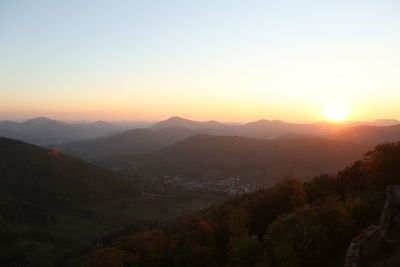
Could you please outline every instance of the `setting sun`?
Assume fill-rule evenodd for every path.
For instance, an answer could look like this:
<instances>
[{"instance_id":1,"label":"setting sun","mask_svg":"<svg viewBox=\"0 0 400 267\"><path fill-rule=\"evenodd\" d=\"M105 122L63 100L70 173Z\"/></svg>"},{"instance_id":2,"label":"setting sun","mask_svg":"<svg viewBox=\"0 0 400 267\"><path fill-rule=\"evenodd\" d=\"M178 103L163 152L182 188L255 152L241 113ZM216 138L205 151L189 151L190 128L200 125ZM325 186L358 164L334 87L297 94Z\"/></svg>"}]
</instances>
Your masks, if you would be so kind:
<instances>
[{"instance_id":1,"label":"setting sun","mask_svg":"<svg viewBox=\"0 0 400 267\"><path fill-rule=\"evenodd\" d=\"M343 107L329 107L325 110L325 114L324 114L326 119L333 122L339 122L343 121L347 118L348 114L348 111Z\"/></svg>"},{"instance_id":2,"label":"setting sun","mask_svg":"<svg viewBox=\"0 0 400 267\"><path fill-rule=\"evenodd\" d=\"M0 0L0 238L0 266L170 266L297 266L400 266L400 167L400 0L288 1L165 0L143 1L64 1Z\"/></svg>"}]
</instances>

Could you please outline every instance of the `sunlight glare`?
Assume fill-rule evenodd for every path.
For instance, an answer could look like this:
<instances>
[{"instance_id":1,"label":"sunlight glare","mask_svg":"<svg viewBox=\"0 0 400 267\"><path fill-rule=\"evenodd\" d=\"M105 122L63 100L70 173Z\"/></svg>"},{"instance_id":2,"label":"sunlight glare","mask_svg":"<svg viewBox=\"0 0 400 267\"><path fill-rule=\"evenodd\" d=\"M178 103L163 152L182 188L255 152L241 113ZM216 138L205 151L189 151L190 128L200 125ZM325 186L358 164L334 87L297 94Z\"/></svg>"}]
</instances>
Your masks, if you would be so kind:
<instances>
[{"instance_id":1,"label":"sunlight glare","mask_svg":"<svg viewBox=\"0 0 400 267\"><path fill-rule=\"evenodd\" d=\"M348 116L348 112L344 107L340 107L336 106L334 107L328 107L325 111L325 115L326 119L332 122L340 122L344 121L347 117Z\"/></svg>"}]
</instances>

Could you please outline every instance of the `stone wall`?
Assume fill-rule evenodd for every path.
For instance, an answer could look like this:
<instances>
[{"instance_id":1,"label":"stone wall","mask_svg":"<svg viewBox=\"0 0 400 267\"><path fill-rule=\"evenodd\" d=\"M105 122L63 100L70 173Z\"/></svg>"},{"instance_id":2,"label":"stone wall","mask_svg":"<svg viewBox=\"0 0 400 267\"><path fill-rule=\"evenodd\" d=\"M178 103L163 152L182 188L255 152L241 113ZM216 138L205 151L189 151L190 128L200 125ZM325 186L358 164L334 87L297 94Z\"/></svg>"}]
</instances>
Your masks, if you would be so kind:
<instances>
[{"instance_id":1,"label":"stone wall","mask_svg":"<svg viewBox=\"0 0 400 267\"><path fill-rule=\"evenodd\" d=\"M392 185L387 188L386 195L386 200L382 210L380 219L379 226L371 225L356 237L352 241L347 251L344 266L347 267L361 267L368 263L373 256L377 254L383 242L390 239L397 235L400 235L400 222L399 218L400 214L400 185Z\"/></svg>"}]
</instances>

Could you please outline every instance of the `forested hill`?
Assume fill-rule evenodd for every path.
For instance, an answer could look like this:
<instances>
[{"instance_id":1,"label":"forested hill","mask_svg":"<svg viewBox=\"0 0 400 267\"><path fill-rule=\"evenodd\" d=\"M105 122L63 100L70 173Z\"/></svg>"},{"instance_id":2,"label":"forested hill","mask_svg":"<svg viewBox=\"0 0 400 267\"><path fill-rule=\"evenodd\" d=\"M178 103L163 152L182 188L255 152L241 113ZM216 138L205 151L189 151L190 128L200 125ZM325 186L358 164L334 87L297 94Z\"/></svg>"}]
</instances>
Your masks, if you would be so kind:
<instances>
[{"instance_id":1,"label":"forested hill","mask_svg":"<svg viewBox=\"0 0 400 267\"><path fill-rule=\"evenodd\" d=\"M213 194L189 192L173 188L165 188L161 193L150 184L137 177L128 177L61 153L10 139L0 138L0 266L58 266L80 266L80 257L86 253L95 245L121 233L134 233L150 229L160 222L170 221L183 214L209 206L213 202L223 200L222 196Z\"/></svg>"},{"instance_id":2,"label":"forested hill","mask_svg":"<svg viewBox=\"0 0 400 267\"><path fill-rule=\"evenodd\" d=\"M122 216L116 216L108 206L116 205L121 198L133 197L137 194L135 185L127 178L106 169L97 167L78 159L50 150L10 139L0 138L0 266L60 266L92 245L95 240L107 234L128 224L125 220L121 224ZM128 214L126 207L119 208ZM136 222L131 219L129 223L133 226ZM110 216L115 225L110 225Z\"/></svg>"},{"instance_id":3,"label":"forested hill","mask_svg":"<svg viewBox=\"0 0 400 267\"><path fill-rule=\"evenodd\" d=\"M99 138L53 145L51 147L56 148L65 153L80 157L88 160L93 161L115 155L124 154L145 153L158 150L176 142L184 139L194 134L191 130L184 128L176 127L152 131L145 129L137 129L131 130L115 135Z\"/></svg>"},{"instance_id":4,"label":"forested hill","mask_svg":"<svg viewBox=\"0 0 400 267\"><path fill-rule=\"evenodd\" d=\"M354 236L367 226L378 222L379 216L385 197L385 190L388 185L400 183L400 143L387 143L378 146L334 177L323 175L304 183L288 179L278 183L272 187L226 201L191 216L183 218L171 225L155 230L121 238L110 247L96 248L86 261L85 266L248 266L291 266L295 267L330 266L342 266L346 249Z\"/></svg>"},{"instance_id":5,"label":"forested hill","mask_svg":"<svg viewBox=\"0 0 400 267\"><path fill-rule=\"evenodd\" d=\"M349 127L341 130L331 135L331 137L340 140L345 140L349 142L360 143L372 145L375 145L379 143L388 142L396 142L400 140L400 124L393 125L380 127L360 125L362 126Z\"/></svg>"},{"instance_id":6,"label":"forested hill","mask_svg":"<svg viewBox=\"0 0 400 267\"><path fill-rule=\"evenodd\" d=\"M17 199L22 199L34 203L44 203L47 205L71 205L85 201L101 199L114 198L123 193L133 189L127 179L123 176L103 168L97 167L88 163L73 157L59 153L58 151L45 149L18 141L4 138L0 138L0 171L1 175L0 184L1 199L4 201L9 201Z\"/></svg>"},{"instance_id":7,"label":"forested hill","mask_svg":"<svg viewBox=\"0 0 400 267\"><path fill-rule=\"evenodd\" d=\"M322 173L334 174L358 158L369 149L365 146L342 141L314 138L307 138L287 140L274 140L256 139L233 136L196 135L171 145L160 151L151 154L139 156L135 155L129 156L121 156L116 159L114 167L128 170L132 173L162 177L166 175L174 176L179 175L192 179L207 180L223 179L229 177L240 177L243 182L269 186L282 179L288 177L304 180Z\"/></svg>"}]
</instances>

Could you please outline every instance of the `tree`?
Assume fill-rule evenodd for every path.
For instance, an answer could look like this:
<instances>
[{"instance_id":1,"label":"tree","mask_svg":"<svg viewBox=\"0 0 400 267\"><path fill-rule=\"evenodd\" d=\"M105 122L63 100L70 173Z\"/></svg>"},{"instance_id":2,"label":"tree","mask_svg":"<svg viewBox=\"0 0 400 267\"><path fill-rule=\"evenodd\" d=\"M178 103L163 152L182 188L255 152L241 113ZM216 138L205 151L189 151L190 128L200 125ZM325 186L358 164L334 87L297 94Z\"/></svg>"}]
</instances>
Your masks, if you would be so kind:
<instances>
[{"instance_id":1,"label":"tree","mask_svg":"<svg viewBox=\"0 0 400 267\"><path fill-rule=\"evenodd\" d=\"M123 239L119 243L119 247L124 250L127 254L125 258L125 262L129 265L148 266L163 266L166 260L167 255L169 247L167 239L165 236L163 231L159 230L153 230L134 235Z\"/></svg>"},{"instance_id":2,"label":"tree","mask_svg":"<svg viewBox=\"0 0 400 267\"><path fill-rule=\"evenodd\" d=\"M119 249L114 247L110 248L98 248L91 254L89 258L82 266L83 267L123 267L123 256L124 252Z\"/></svg>"},{"instance_id":3,"label":"tree","mask_svg":"<svg viewBox=\"0 0 400 267\"><path fill-rule=\"evenodd\" d=\"M217 266L217 251L215 243L214 229L210 223L199 216L192 216L180 221L175 225L176 229L173 236L173 245L175 250L174 257L174 266Z\"/></svg>"},{"instance_id":4,"label":"tree","mask_svg":"<svg viewBox=\"0 0 400 267\"><path fill-rule=\"evenodd\" d=\"M261 239L263 238L266 229L269 224L278 217L283 214L291 211L297 207L300 207L306 204L307 200L305 191L303 185L299 181L292 179L286 179L280 182L279 182L272 187L266 190L267 191L262 190L253 195L253 197L246 202L246 206L249 216L249 229L251 234L256 234Z\"/></svg>"},{"instance_id":5,"label":"tree","mask_svg":"<svg viewBox=\"0 0 400 267\"><path fill-rule=\"evenodd\" d=\"M249 267L256 266L260 261L262 257L263 253L263 248L262 244L255 235L251 235L245 234L238 238L234 241L231 249L228 255L229 261L233 266L244 267Z\"/></svg>"},{"instance_id":6,"label":"tree","mask_svg":"<svg viewBox=\"0 0 400 267\"><path fill-rule=\"evenodd\" d=\"M304 188L307 194L308 202L312 202L319 199L324 199L329 196L335 195L336 194L335 187L335 179L332 177L328 175L321 175L313 179L304 183Z\"/></svg>"},{"instance_id":7,"label":"tree","mask_svg":"<svg viewBox=\"0 0 400 267\"><path fill-rule=\"evenodd\" d=\"M343 247L350 241L354 234L354 222L351 217L344 204L335 198L328 198L327 200L300 208L289 214L282 216L273 222L268 229L265 241L270 263L274 266L296 267L299 266L323 266L327 258L335 258L332 256L336 250Z\"/></svg>"}]
</instances>

